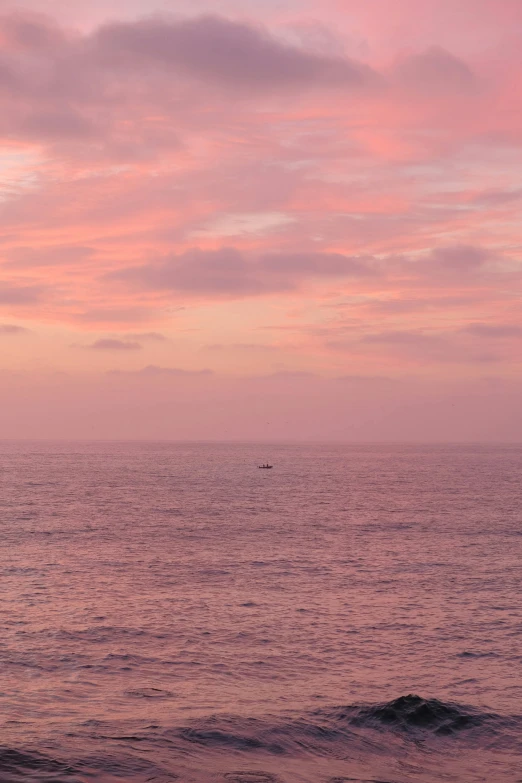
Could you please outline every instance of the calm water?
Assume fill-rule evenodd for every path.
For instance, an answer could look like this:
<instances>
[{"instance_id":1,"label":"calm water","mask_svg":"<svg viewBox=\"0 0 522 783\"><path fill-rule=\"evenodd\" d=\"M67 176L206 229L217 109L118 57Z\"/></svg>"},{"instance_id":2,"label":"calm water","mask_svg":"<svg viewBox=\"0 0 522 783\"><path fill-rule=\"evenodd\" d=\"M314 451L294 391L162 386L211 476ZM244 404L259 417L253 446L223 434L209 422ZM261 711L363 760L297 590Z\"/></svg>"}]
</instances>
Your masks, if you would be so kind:
<instances>
[{"instance_id":1,"label":"calm water","mask_svg":"<svg viewBox=\"0 0 522 783\"><path fill-rule=\"evenodd\" d=\"M522 781L522 624L520 595L522 550L522 447L296 446L141 444L5 444L0 444L1 627L0 648L0 781L130 782L299 783L481 781ZM276 465L272 471L258 471L257 464L268 459Z\"/></svg>"}]
</instances>

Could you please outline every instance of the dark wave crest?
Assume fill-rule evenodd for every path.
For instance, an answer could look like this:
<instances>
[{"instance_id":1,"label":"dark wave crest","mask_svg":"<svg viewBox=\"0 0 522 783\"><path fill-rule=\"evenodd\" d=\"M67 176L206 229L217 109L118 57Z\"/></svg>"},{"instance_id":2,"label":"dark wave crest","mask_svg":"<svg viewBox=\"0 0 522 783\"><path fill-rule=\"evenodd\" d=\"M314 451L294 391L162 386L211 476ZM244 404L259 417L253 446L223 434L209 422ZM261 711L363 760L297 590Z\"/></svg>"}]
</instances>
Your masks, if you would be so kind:
<instances>
[{"instance_id":1,"label":"dark wave crest","mask_svg":"<svg viewBox=\"0 0 522 783\"><path fill-rule=\"evenodd\" d=\"M419 696L411 694L396 699L387 703L356 708L347 708L346 717L352 725L365 726L370 728L388 726L401 730L409 731L418 729L427 730L436 734L451 734L459 731L499 720L499 716L489 713L482 713L478 710L453 703L447 703L434 699L424 699ZM343 717L341 712L338 717Z\"/></svg>"}]
</instances>

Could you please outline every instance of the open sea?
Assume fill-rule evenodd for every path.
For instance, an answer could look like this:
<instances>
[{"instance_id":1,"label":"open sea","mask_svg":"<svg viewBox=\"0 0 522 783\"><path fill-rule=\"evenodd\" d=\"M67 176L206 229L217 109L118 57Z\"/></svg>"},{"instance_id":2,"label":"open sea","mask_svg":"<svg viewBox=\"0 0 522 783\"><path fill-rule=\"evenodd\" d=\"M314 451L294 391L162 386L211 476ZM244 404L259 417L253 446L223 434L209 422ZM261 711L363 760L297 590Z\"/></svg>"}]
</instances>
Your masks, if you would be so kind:
<instances>
[{"instance_id":1,"label":"open sea","mask_svg":"<svg viewBox=\"0 0 522 783\"><path fill-rule=\"evenodd\" d=\"M384 446L127 443L5 443L0 443L0 782L107 783L370 783L515 783L522 778L522 446ZM257 465L268 460L274 469L258 470Z\"/></svg>"}]
</instances>

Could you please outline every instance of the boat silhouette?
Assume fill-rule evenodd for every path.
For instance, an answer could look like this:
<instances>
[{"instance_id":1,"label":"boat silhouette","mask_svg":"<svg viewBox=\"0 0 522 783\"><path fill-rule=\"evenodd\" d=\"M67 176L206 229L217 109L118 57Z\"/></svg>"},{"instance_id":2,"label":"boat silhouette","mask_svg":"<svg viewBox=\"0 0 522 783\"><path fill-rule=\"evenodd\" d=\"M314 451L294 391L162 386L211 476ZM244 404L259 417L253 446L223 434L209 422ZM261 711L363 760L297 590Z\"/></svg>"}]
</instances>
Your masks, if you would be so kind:
<instances>
[{"instance_id":1,"label":"boat silhouette","mask_svg":"<svg viewBox=\"0 0 522 783\"><path fill-rule=\"evenodd\" d=\"M266 464L258 465L258 468L261 469L272 469L273 467L274 466L267 463Z\"/></svg>"}]
</instances>

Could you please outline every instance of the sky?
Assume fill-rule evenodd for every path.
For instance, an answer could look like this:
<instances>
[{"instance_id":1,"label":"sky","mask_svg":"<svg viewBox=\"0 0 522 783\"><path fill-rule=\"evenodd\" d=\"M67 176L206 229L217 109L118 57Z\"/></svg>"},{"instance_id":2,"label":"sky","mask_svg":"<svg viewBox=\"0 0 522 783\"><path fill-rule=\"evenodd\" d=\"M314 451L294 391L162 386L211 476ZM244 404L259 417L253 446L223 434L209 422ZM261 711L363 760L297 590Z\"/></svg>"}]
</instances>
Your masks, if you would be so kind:
<instances>
[{"instance_id":1,"label":"sky","mask_svg":"<svg viewBox=\"0 0 522 783\"><path fill-rule=\"evenodd\" d=\"M406 441L522 441L521 203L522 199L522 2L516 0L214 0L0 0L0 438Z\"/></svg>"}]
</instances>

